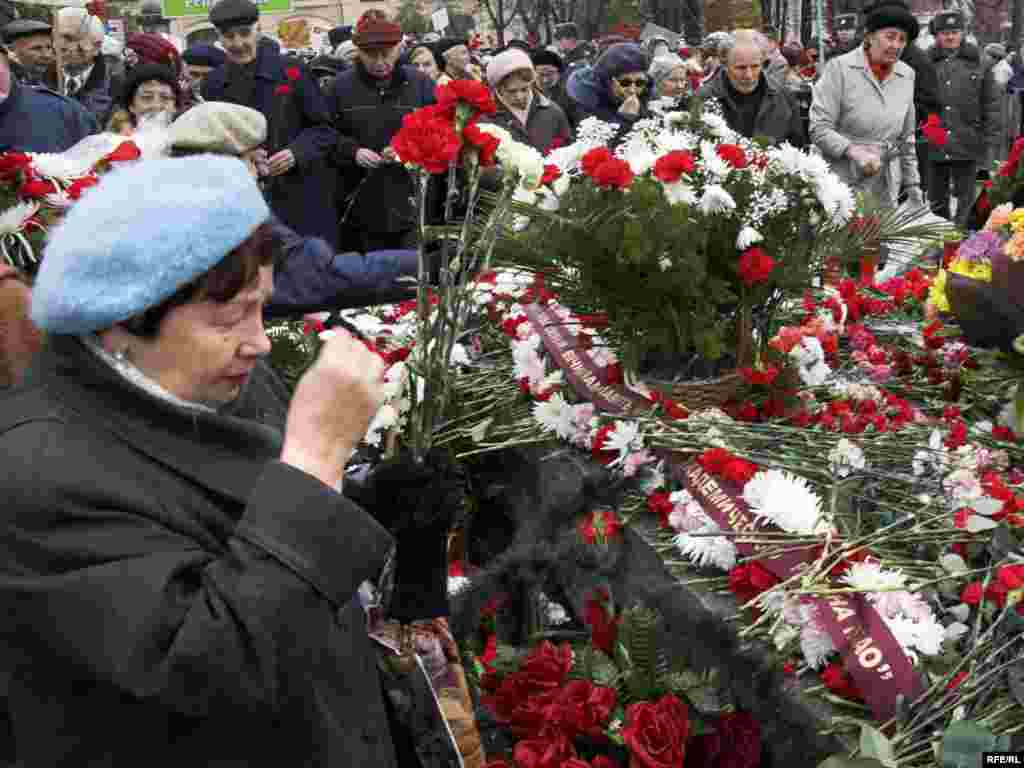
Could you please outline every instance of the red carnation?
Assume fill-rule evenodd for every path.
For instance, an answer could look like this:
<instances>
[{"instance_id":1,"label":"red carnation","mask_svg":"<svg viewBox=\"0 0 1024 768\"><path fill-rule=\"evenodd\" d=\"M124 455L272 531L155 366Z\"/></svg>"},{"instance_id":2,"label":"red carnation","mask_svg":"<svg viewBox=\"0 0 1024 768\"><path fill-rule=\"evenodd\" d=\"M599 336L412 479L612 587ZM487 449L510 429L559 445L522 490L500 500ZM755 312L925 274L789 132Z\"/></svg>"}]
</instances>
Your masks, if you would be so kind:
<instances>
[{"instance_id":1,"label":"red carnation","mask_svg":"<svg viewBox=\"0 0 1024 768\"><path fill-rule=\"evenodd\" d=\"M743 282L749 287L766 281L776 265L775 261L761 248L754 246L743 252L739 261L739 275Z\"/></svg>"},{"instance_id":2,"label":"red carnation","mask_svg":"<svg viewBox=\"0 0 1024 768\"><path fill-rule=\"evenodd\" d=\"M676 150L658 158L653 167L653 172L656 178L665 183L677 182L683 174L694 172L695 164L692 154L684 150Z\"/></svg>"},{"instance_id":3,"label":"red carnation","mask_svg":"<svg viewBox=\"0 0 1024 768\"><path fill-rule=\"evenodd\" d=\"M749 161L743 148L735 144L721 144L716 147L716 152L720 158L733 167L737 169L742 169L748 167Z\"/></svg>"},{"instance_id":4,"label":"red carnation","mask_svg":"<svg viewBox=\"0 0 1024 768\"><path fill-rule=\"evenodd\" d=\"M670 528L669 517L673 511L674 505L670 499L670 494L667 492L659 491L649 495L647 499L647 507L649 511L658 515L659 519L659 523L662 528Z\"/></svg>"},{"instance_id":5,"label":"red carnation","mask_svg":"<svg viewBox=\"0 0 1024 768\"><path fill-rule=\"evenodd\" d=\"M549 185L561 177L562 173L558 166L551 164L545 164L544 169L544 173L542 179L542 184Z\"/></svg>"},{"instance_id":6,"label":"red carnation","mask_svg":"<svg viewBox=\"0 0 1024 768\"><path fill-rule=\"evenodd\" d=\"M919 127L928 142L937 147L943 147L947 143L948 137L948 131L942 127L941 120L937 114L932 113L928 116L927 120L921 123Z\"/></svg>"},{"instance_id":7,"label":"red carnation","mask_svg":"<svg viewBox=\"0 0 1024 768\"><path fill-rule=\"evenodd\" d=\"M109 162L121 162L138 160L141 156L141 152L138 146L132 141L124 141L112 152L103 159Z\"/></svg>"},{"instance_id":8,"label":"red carnation","mask_svg":"<svg viewBox=\"0 0 1024 768\"><path fill-rule=\"evenodd\" d=\"M625 189L632 183L634 176L633 172L628 162L624 160L614 158L603 163L597 167L591 177L595 184L600 187L605 188Z\"/></svg>"},{"instance_id":9,"label":"red carnation","mask_svg":"<svg viewBox=\"0 0 1024 768\"><path fill-rule=\"evenodd\" d=\"M962 591L960 597L961 602L970 605L977 605L983 600L983 594L982 583L978 580L965 586Z\"/></svg>"},{"instance_id":10,"label":"red carnation","mask_svg":"<svg viewBox=\"0 0 1024 768\"><path fill-rule=\"evenodd\" d=\"M31 159L27 154L16 152L8 152L0 155L0 179L11 177L21 170L29 170L31 163Z\"/></svg>"},{"instance_id":11,"label":"red carnation","mask_svg":"<svg viewBox=\"0 0 1024 768\"><path fill-rule=\"evenodd\" d=\"M585 153L581 159L581 169L585 175L592 177L598 166L614 158L609 149L605 147L597 147Z\"/></svg>"},{"instance_id":12,"label":"red carnation","mask_svg":"<svg viewBox=\"0 0 1024 768\"><path fill-rule=\"evenodd\" d=\"M440 174L447 171L451 163L457 159L461 148L461 141L452 124L441 117L436 107L426 107L406 115L403 119L401 128L392 140L392 146L402 161L418 166L432 174Z\"/></svg>"},{"instance_id":13,"label":"red carnation","mask_svg":"<svg viewBox=\"0 0 1024 768\"><path fill-rule=\"evenodd\" d=\"M500 138L481 130L475 122L471 122L463 129L463 138L470 144L477 148L479 152L479 162L482 167L488 167L494 164L494 158L500 143Z\"/></svg>"},{"instance_id":14,"label":"red carnation","mask_svg":"<svg viewBox=\"0 0 1024 768\"><path fill-rule=\"evenodd\" d=\"M756 369L749 367L742 367L739 371L746 382L753 385L770 385L774 382L778 375L779 371L775 366L770 366L764 369Z\"/></svg>"},{"instance_id":15,"label":"red carnation","mask_svg":"<svg viewBox=\"0 0 1024 768\"><path fill-rule=\"evenodd\" d=\"M863 696L855 683L842 666L832 662L820 674L820 679L831 692L841 697L853 700L863 700Z\"/></svg>"},{"instance_id":16,"label":"red carnation","mask_svg":"<svg viewBox=\"0 0 1024 768\"><path fill-rule=\"evenodd\" d=\"M435 87L435 95L438 105L448 116L453 116L455 110L460 102L467 104L475 110L485 114L494 114L496 110L496 105L489 89L483 84L474 80L453 80L448 83Z\"/></svg>"},{"instance_id":17,"label":"red carnation","mask_svg":"<svg viewBox=\"0 0 1024 768\"><path fill-rule=\"evenodd\" d=\"M300 79L301 75L301 70L297 67L288 67L285 72L286 76L289 80L294 81Z\"/></svg>"},{"instance_id":18,"label":"red carnation","mask_svg":"<svg viewBox=\"0 0 1024 768\"><path fill-rule=\"evenodd\" d=\"M78 200L84 190L98 184L98 179L92 176L89 176L77 179L67 188L66 193L71 199Z\"/></svg>"},{"instance_id":19,"label":"red carnation","mask_svg":"<svg viewBox=\"0 0 1024 768\"><path fill-rule=\"evenodd\" d=\"M275 96L288 96L291 92L291 86L286 83L285 84L281 84L276 87L273 92Z\"/></svg>"},{"instance_id":20,"label":"red carnation","mask_svg":"<svg viewBox=\"0 0 1024 768\"><path fill-rule=\"evenodd\" d=\"M34 179L23 184L20 188L18 192L19 197L34 198L40 198L58 191L56 185L50 181L39 179Z\"/></svg>"}]
</instances>

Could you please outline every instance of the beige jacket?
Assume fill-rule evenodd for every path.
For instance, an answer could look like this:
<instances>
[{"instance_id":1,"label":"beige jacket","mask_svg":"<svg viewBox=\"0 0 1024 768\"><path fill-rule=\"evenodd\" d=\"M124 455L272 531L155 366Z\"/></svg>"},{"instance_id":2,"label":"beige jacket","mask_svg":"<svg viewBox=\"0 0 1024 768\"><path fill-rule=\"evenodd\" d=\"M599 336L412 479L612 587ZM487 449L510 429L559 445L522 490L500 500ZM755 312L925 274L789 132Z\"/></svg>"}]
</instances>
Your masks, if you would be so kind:
<instances>
[{"instance_id":1,"label":"beige jacket","mask_svg":"<svg viewBox=\"0 0 1024 768\"><path fill-rule=\"evenodd\" d=\"M859 47L829 61L813 90L809 129L810 139L830 162L834 171L857 192L871 193L881 200L890 200L894 205L901 188L920 185L915 148L914 70L899 60L884 83L879 83L870 68L863 47ZM852 142L877 147L883 154L883 172L868 178L845 154ZM889 144L891 161L885 162L885 146Z\"/></svg>"}]
</instances>

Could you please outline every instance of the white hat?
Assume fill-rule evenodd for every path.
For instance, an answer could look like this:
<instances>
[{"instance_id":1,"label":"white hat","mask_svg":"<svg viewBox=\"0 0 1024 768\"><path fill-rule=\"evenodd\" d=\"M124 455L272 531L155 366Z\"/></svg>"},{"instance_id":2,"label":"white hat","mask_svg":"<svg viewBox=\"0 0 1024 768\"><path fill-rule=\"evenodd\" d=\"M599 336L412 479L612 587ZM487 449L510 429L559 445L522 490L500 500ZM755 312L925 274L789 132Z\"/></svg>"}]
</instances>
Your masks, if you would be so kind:
<instances>
[{"instance_id":1,"label":"white hat","mask_svg":"<svg viewBox=\"0 0 1024 768\"><path fill-rule=\"evenodd\" d=\"M172 148L219 154L228 154L238 156L257 147L267 139L267 121L262 113L252 108L226 102L214 102L210 101L193 106L174 121L168 129L168 146Z\"/></svg>"}]
</instances>

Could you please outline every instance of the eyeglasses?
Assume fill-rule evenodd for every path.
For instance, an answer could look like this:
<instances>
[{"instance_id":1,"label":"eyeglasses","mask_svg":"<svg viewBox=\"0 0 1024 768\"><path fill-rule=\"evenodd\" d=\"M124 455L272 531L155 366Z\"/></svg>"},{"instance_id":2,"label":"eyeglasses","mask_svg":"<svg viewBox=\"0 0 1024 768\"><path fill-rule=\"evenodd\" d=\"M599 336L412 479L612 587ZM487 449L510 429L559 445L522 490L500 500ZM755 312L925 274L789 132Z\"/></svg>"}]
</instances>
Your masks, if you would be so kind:
<instances>
[{"instance_id":1,"label":"eyeglasses","mask_svg":"<svg viewBox=\"0 0 1024 768\"><path fill-rule=\"evenodd\" d=\"M634 87L640 90L645 90L648 84L646 79L630 79L616 79L616 81L622 88Z\"/></svg>"}]
</instances>

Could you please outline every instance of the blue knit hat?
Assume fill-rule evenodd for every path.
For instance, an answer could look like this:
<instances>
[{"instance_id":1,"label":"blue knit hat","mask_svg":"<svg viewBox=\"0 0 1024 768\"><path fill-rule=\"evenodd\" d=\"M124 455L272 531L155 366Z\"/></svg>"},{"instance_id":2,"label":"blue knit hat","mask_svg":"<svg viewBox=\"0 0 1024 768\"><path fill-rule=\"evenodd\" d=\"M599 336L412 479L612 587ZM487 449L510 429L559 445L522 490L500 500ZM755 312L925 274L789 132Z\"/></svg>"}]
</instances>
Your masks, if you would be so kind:
<instances>
[{"instance_id":1,"label":"blue knit hat","mask_svg":"<svg viewBox=\"0 0 1024 768\"><path fill-rule=\"evenodd\" d=\"M31 313L34 324L53 334L83 334L107 328L159 304L182 286L207 272L271 215L257 184L239 159L209 155L180 158L145 161L107 174L96 188L86 192L51 233L34 286Z\"/></svg>"},{"instance_id":2,"label":"blue knit hat","mask_svg":"<svg viewBox=\"0 0 1024 768\"><path fill-rule=\"evenodd\" d=\"M611 80L630 72L647 72L649 65L649 58L644 50L638 45L630 43L621 43L610 46L600 57L593 68L595 78L602 88L608 89Z\"/></svg>"}]
</instances>

